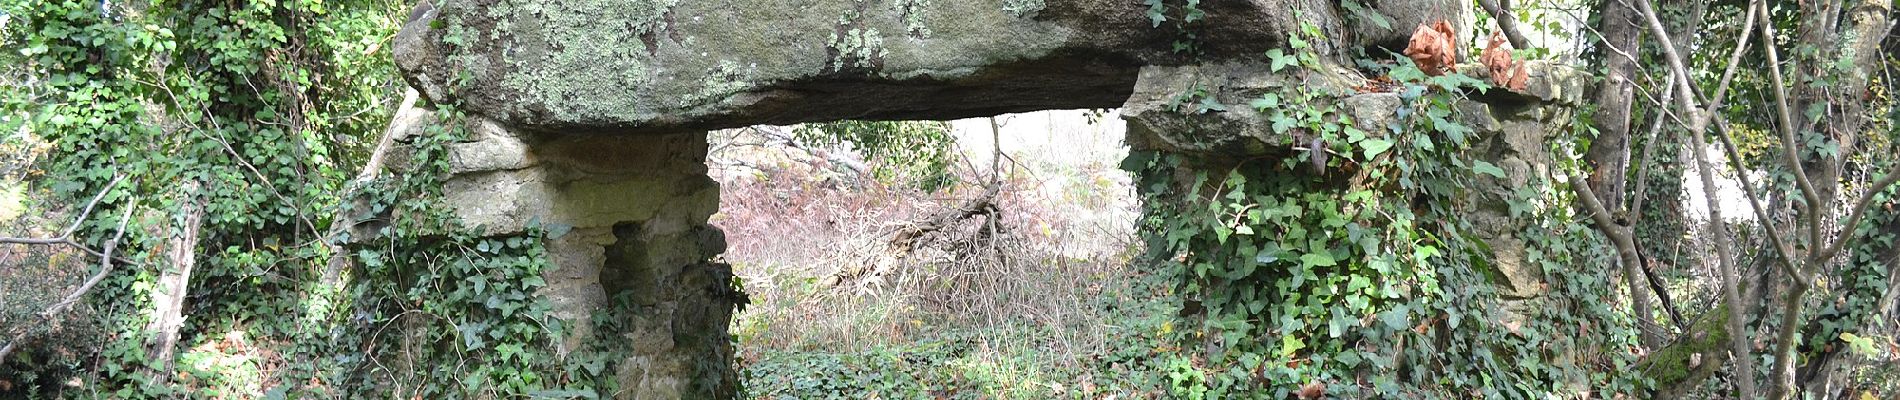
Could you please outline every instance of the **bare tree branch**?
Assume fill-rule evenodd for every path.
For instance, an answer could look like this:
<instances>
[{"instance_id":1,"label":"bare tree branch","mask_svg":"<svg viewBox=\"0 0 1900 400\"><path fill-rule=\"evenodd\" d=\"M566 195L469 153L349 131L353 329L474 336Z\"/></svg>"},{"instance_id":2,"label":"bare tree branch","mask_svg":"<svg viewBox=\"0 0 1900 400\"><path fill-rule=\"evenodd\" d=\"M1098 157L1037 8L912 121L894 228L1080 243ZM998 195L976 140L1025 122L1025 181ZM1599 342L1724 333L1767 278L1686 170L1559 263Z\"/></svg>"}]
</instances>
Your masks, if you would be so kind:
<instances>
[{"instance_id":1,"label":"bare tree branch","mask_svg":"<svg viewBox=\"0 0 1900 400\"><path fill-rule=\"evenodd\" d=\"M1678 329L1688 329L1685 321L1669 296L1666 288L1655 274L1642 264L1642 258L1635 244L1632 229L1616 223L1591 188L1581 175L1572 173L1570 179L1573 187L1578 193L1581 201L1598 227L1612 242L1616 247L1619 260L1627 267L1642 273L1651 291L1657 294L1672 322ZM1633 295L1639 295L1636 282L1629 282Z\"/></svg>"},{"instance_id":2,"label":"bare tree branch","mask_svg":"<svg viewBox=\"0 0 1900 400\"><path fill-rule=\"evenodd\" d=\"M81 251L96 257L110 257L110 255L100 252L74 240L73 235L107 193L126 177L117 176L89 201L72 224L71 224L56 237L50 238L0 237L0 244L43 245L65 245ZM132 262L121 258L118 262L132 264Z\"/></svg>"},{"instance_id":3,"label":"bare tree branch","mask_svg":"<svg viewBox=\"0 0 1900 400\"><path fill-rule=\"evenodd\" d=\"M1809 259L1818 254L1816 251L1821 244L1819 208L1823 206L1817 191L1809 180L1804 167L1798 158L1799 153L1794 130L1796 125L1788 104L1789 96L1780 65L1779 53L1773 44L1775 34L1772 21L1768 14L1766 7L1755 7L1754 11L1760 13L1757 21L1762 29L1761 34L1775 95L1777 116L1780 122L1781 141L1784 160L1788 165L1805 201L1801 205L1808 227L1810 248ZM1803 278L1802 286L1808 285L1808 281ZM1812 265L1806 265L1804 269L1811 269Z\"/></svg>"},{"instance_id":4,"label":"bare tree branch","mask_svg":"<svg viewBox=\"0 0 1900 400\"><path fill-rule=\"evenodd\" d=\"M1658 44L1662 49L1679 89L1684 95L1675 97L1682 111L1689 114L1690 123L1688 133L1709 210L1708 233L1712 235L1717 249L1723 284L1723 298L1733 314L1744 310L1740 292L1739 273L1726 229L1722 224L1720 211L1719 194L1714 187L1713 171L1704 151L1702 136L1720 100L1714 100L1708 110L1698 109L1695 104L1694 88L1684 59L1648 0L1633 0L1652 33L1659 38ZM1744 318L1732 317L1728 319L1727 328L1731 333L1730 350L1735 355L1731 358L1735 363L1735 386L1743 398L1752 398L1758 393L1753 371L1751 351ZM1751 10L1760 8L1760 0L1750 3ZM1772 49L1772 39L1765 39L1765 48ZM1735 63L1731 63L1729 72L1724 75L1732 74ZM1777 357L1777 363L1784 361ZM1746 35L1741 41L1746 42Z\"/></svg>"},{"instance_id":5,"label":"bare tree branch","mask_svg":"<svg viewBox=\"0 0 1900 400\"><path fill-rule=\"evenodd\" d=\"M1779 228L1763 206L1755 194L1760 192L1755 190L1746 170L1737 146L1728 131L1725 123L1718 119L1715 124L1718 138L1722 141L1724 150L1732 169L1736 171L1744 193L1757 219L1768 233L1768 238L1774 250L1777 254L1778 265L1782 266L1783 270L1792 276L1801 277L1801 272L1795 267L1794 260L1791 256L1793 251L1784 241L1784 237Z\"/></svg>"},{"instance_id":6,"label":"bare tree branch","mask_svg":"<svg viewBox=\"0 0 1900 400\"><path fill-rule=\"evenodd\" d=\"M1872 201L1875 197L1900 180L1900 171L1890 171L1885 178L1872 185L1852 209L1850 216L1835 235L1835 243L1822 250L1812 262L1825 262L1835 256L1841 250L1850 247L1859 237L1852 233L1855 227L1865 215L1865 211L1872 206Z\"/></svg>"},{"instance_id":7,"label":"bare tree branch","mask_svg":"<svg viewBox=\"0 0 1900 400\"><path fill-rule=\"evenodd\" d=\"M65 312L113 271L115 258L112 254L116 248L117 243L122 239L133 207L124 207L124 212L120 219L117 231L113 238L104 244L103 251L99 256L100 269L79 287L57 302L36 314L42 319L49 321L59 314ZM26 339L31 330L23 330L10 339L5 346L0 346L0 360L4 360L13 351ZM87 207L85 212L89 213L98 200L115 185L123 176L112 181ZM83 247L69 239L71 232L80 224L76 223L65 233L63 243L75 247ZM79 220L85 220L83 213Z\"/></svg>"},{"instance_id":8,"label":"bare tree branch","mask_svg":"<svg viewBox=\"0 0 1900 400\"><path fill-rule=\"evenodd\" d=\"M1650 168L1656 163L1651 160L1654 151L1664 139L1660 131L1666 118L1658 117L1654 119L1647 135L1648 139L1645 143L1638 158L1641 162L1636 174L1636 187L1630 200L1628 209L1630 225L1635 226L1642 218L1643 207L1646 203ZM1672 100L1676 94L1675 85L1668 85L1664 88L1662 101L1665 103ZM1666 109L1668 104L1659 104L1659 108ZM1675 79L1672 74L1671 81Z\"/></svg>"}]
</instances>

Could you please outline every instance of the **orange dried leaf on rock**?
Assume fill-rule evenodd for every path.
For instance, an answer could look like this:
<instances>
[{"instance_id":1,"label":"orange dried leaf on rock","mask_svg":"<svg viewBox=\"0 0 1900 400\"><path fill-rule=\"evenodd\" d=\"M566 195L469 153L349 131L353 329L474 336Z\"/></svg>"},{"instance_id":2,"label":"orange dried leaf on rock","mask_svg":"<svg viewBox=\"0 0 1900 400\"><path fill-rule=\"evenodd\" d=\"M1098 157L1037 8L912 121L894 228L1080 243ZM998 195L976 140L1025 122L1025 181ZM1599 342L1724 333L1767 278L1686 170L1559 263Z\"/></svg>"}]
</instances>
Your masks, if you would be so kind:
<instances>
[{"instance_id":1,"label":"orange dried leaf on rock","mask_svg":"<svg viewBox=\"0 0 1900 400\"><path fill-rule=\"evenodd\" d=\"M1528 78L1528 72L1526 66L1523 62L1519 62L1516 66L1512 77L1505 86L1511 90L1520 92L1524 92L1527 88Z\"/></svg>"},{"instance_id":2,"label":"orange dried leaf on rock","mask_svg":"<svg viewBox=\"0 0 1900 400\"><path fill-rule=\"evenodd\" d=\"M1495 32L1490 36L1487 48L1480 54L1480 63L1486 67L1490 74L1493 83L1514 91L1524 91L1527 86L1528 73L1523 62L1513 59L1507 41L1500 32Z\"/></svg>"},{"instance_id":3,"label":"orange dried leaf on rock","mask_svg":"<svg viewBox=\"0 0 1900 400\"><path fill-rule=\"evenodd\" d=\"M1403 54L1414 61L1420 70L1431 76L1438 76L1449 72L1456 61L1457 48L1456 41L1456 34L1449 23L1442 19L1429 25L1421 24L1416 30Z\"/></svg>"}]
</instances>

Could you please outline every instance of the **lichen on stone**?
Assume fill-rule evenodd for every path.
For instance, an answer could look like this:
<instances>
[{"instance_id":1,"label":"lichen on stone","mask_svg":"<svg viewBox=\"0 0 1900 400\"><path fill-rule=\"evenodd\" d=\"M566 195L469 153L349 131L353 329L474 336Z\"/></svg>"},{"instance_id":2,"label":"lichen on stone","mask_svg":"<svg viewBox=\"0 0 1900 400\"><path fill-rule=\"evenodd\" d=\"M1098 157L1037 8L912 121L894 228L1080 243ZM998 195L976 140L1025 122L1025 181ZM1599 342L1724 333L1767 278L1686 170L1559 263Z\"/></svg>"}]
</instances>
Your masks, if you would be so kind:
<instances>
[{"instance_id":1,"label":"lichen on stone","mask_svg":"<svg viewBox=\"0 0 1900 400\"><path fill-rule=\"evenodd\" d=\"M862 9L847 12L838 19L837 28L830 37L827 46L831 52L827 65L828 71L864 70L876 70L884 54L883 35L875 28L866 27L863 21Z\"/></svg>"},{"instance_id":2,"label":"lichen on stone","mask_svg":"<svg viewBox=\"0 0 1900 400\"><path fill-rule=\"evenodd\" d=\"M503 1L488 10L497 21L516 21L507 27L497 26L495 32L503 35L496 45L503 46L502 59L512 70L535 72L508 74L503 82L505 87L543 104L562 104L558 107L546 107L557 120L578 120L607 115L624 115L633 111L638 102L625 88L648 84L652 78L647 60L667 26L667 14L678 4L679 0L531 0L527 1Z\"/></svg>"},{"instance_id":3,"label":"lichen on stone","mask_svg":"<svg viewBox=\"0 0 1900 400\"><path fill-rule=\"evenodd\" d=\"M1026 19L1033 18L1041 11L1046 8L1046 4L1045 0L1003 0L1003 10L1010 15L1018 18L1022 18Z\"/></svg>"},{"instance_id":4,"label":"lichen on stone","mask_svg":"<svg viewBox=\"0 0 1900 400\"><path fill-rule=\"evenodd\" d=\"M930 0L894 0L892 7L898 14L905 26L907 35L915 39L926 39L933 33L925 23L925 14L930 6Z\"/></svg>"},{"instance_id":5,"label":"lichen on stone","mask_svg":"<svg viewBox=\"0 0 1900 400\"><path fill-rule=\"evenodd\" d=\"M732 94L753 86L752 77L756 75L757 68L756 64L749 66L742 66L737 62L730 60L720 60L718 64L708 71L700 83L700 89L695 93L680 100L680 107L688 107L707 104L724 98Z\"/></svg>"}]
</instances>

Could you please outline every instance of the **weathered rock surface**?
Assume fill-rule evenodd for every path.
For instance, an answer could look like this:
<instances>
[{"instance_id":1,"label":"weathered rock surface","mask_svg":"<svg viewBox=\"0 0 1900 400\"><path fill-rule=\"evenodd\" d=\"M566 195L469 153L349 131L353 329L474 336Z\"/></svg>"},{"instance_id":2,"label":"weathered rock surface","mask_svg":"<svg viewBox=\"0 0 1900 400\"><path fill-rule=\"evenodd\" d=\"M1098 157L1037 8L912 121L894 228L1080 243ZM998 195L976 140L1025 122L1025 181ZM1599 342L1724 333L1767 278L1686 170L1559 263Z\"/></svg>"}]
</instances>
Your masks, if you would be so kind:
<instances>
[{"instance_id":1,"label":"weathered rock surface","mask_svg":"<svg viewBox=\"0 0 1900 400\"><path fill-rule=\"evenodd\" d=\"M432 17L410 22L394 41L396 60L411 82L436 103L458 101L463 107L513 127L530 131L668 133L746 126L849 119L944 119L1046 109L1116 107L1127 99L1141 65L1177 65L1190 58L1172 49L1186 36L1179 27L1185 10L1171 1L1167 20L1158 29L1141 2L1121 0L767 0L680 1L676 0L455 0L444 3ZM1351 32L1336 3L1322 0L1224 0L1200 2L1201 18L1186 26L1198 47L1196 60L1253 59L1286 43L1287 34L1309 23L1329 37L1357 39L1340 43L1392 43L1410 35L1412 22L1440 14L1457 19L1470 7L1447 0L1386 1L1381 7L1406 9L1391 30L1354 22L1365 31ZM1323 54L1343 54L1349 51L1316 41Z\"/></svg>"}]
</instances>

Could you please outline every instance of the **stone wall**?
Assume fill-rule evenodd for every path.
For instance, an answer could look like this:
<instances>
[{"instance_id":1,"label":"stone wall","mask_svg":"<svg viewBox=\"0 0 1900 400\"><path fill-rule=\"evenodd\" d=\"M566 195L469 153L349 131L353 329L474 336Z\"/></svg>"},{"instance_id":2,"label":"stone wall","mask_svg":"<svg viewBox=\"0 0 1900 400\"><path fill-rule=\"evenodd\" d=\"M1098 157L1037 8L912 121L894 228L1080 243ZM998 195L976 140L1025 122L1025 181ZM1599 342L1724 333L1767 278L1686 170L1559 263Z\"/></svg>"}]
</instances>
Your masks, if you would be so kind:
<instances>
[{"instance_id":1,"label":"stone wall","mask_svg":"<svg viewBox=\"0 0 1900 400\"><path fill-rule=\"evenodd\" d=\"M741 294L731 292L729 267L709 261L724 250L723 234L706 222L718 208L719 185L705 174L705 134L631 135L569 134L524 132L481 117L471 117L469 141L449 146L452 176L445 182L444 195L463 223L491 236L518 233L533 224L573 226L571 231L546 242L554 268L543 276L548 284L541 292L573 330L556 349L562 354L605 342L632 354L613 366L630 398L729 398L736 382L727 327ZM1237 63L1145 68L1124 107L1131 147L1186 155L1191 161L1176 173L1218 169L1242 159L1287 155L1301 143L1288 135L1273 134L1268 121L1247 103L1267 91L1296 87L1343 91L1347 88L1344 75L1272 74L1263 63ZM1505 178L1482 177L1467 206L1475 226L1491 245L1500 277L1495 283L1510 307L1543 292L1542 273L1523 263L1525 246L1515 235L1527 222L1511 218L1505 196L1540 179L1550 179L1554 159L1544 143L1552 132L1566 129L1583 84L1582 75L1565 67L1535 66L1531 88L1524 93L1499 92L1474 96L1459 105L1462 117L1479 134L1471 153L1506 170ZM1368 132L1382 132L1402 104L1395 93L1361 93L1338 98L1341 109ZM1181 92L1198 87L1227 110L1190 114L1171 110ZM615 332L593 332L586 322L603 311L631 329Z\"/></svg>"}]
</instances>

